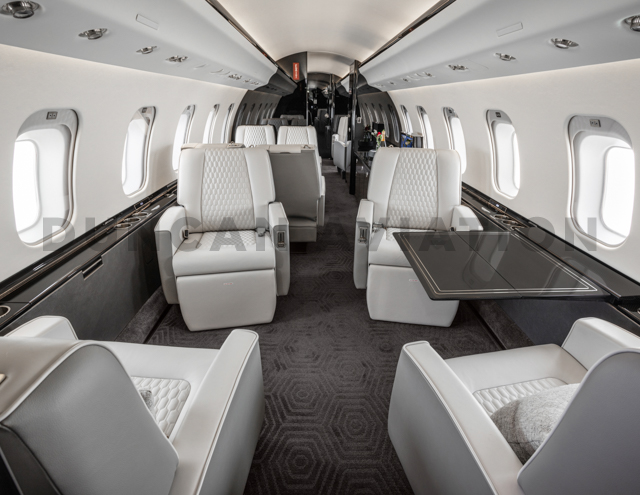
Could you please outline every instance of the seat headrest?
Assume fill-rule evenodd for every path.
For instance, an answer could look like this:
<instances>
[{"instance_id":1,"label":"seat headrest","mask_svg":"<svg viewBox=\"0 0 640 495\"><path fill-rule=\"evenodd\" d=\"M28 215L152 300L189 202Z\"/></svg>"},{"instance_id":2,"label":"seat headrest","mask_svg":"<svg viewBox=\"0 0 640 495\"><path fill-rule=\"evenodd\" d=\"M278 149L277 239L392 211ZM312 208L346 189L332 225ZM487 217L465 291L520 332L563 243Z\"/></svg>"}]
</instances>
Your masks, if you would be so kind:
<instances>
[{"instance_id":1,"label":"seat headrest","mask_svg":"<svg viewBox=\"0 0 640 495\"><path fill-rule=\"evenodd\" d=\"M237 143L241 143L248 147L264 144L275 144L276 142L274 129L269 125L245 125L237 127L236 134L235 140Z\"/></svg>"}]
</instances>

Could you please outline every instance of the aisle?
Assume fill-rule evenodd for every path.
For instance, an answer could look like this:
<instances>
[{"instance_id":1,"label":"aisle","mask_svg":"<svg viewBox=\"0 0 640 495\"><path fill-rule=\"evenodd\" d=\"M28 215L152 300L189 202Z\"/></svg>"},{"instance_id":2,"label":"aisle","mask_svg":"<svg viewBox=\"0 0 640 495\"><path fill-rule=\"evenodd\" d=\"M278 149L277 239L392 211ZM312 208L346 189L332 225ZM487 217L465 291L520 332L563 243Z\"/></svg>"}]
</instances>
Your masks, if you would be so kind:
<instances>
[{"instance_id":1,"label":"aisle","mask_svg":"<svg viewBox=\"0 0 640 495\"><path fill-rule=\"evenodd\" d=\"M274 319L271 324L252 327L260 336L266 400L266 419L246 488L246 494L307 494L348 493L391 494L412 493L387 434L387 412L398 357L403 343L426 339L444 358L499 350L470 306L462 304L452 327L448 329L373 321L367 316L366 291L355 289L352 277L353 247L357 203L329 160L323 167L327 187L326 210L327 225L320 231L317 243L308 245L307 253L291 255L291 288L288 296L279 298ZM188 332L177 306L168 307L159 293L141 312L139 321L133 323L120 340L134 340L145 324L157 327L148 344L219 348L230 331Z\"/></svg>"}]
</instances>

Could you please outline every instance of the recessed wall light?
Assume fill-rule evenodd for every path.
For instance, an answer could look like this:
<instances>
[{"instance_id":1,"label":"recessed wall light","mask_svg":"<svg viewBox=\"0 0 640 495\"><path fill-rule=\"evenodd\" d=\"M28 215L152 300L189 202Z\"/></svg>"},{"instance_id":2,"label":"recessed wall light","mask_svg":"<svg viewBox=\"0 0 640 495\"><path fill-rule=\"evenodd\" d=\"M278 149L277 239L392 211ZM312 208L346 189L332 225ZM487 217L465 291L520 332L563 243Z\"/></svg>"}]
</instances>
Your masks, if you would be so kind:
<instances>
[{"instance_id":1,"label":"recessed wall light","mask_svg":"<svg viewBox=\"0 0 640 495\"><path fill-rule=\"evenodd\" d=\"M636 15L625 19L625 23L629 24L630 29L636 32L640 32L640 15Z\"/></svg>"},{"instance_id":2,"label":"recessed wall light","mask_svg":"<svg viewBox=\"0 0 640 495\"><path fill-rule=\"evenodd\" d=\"M93 40L99 39L104 36L103 35L107 33L107 28L99 28L95 29L91 29L83 32L79 34L79 37L88 38L86 39Z\"/></svg>"},{"instance_id":3,"label":"recessed wall light","mask_svg":"<svg viewBox=\"0 0 640 495\"><path fill-rule=\"evenodd\" d=\"M147 46L137 50L137 53L145 54L149 54L153 52L157 47L158 46Z\"/></svg>"},{"instance_id":4,"label":"recessed wall light","mask_svg":"<svg viewBox=\"0 0 640 495\"><path fill-rule=\"evenodd\" d=\"M10 2L2 6L0 13L6 15L10 15L17 19L23 19L31 17L34 15L35 11L39 9L39 4L29 1L13 1L15 2Z\"/></svg>"},{"instance_id":5,"label":"recessed wall light","mask_svg":"<svg viewBox=\"0 0 640 495\"><path fill-rule=\"evenodd\" d=\"M462 65L454 65L452 64L447 66L454 71L465 71L469 70L466 66Z\"/></svg>"},{"instance_id":6,"label":"recessed wall light","mask_svg":"<svg viewBox=\"0 0 640 495\"><path fill-rule=\"evenodd\" d=\"M173 56L169 58L166 60L173 63L181 63L187 60L188 58L188 56Z\"/></svg>"},{"instance_id":7,"label":"recessed wall light","mask_svg":"<svg viewBox=\"0 0 640 495\"><path fill-rule=\"evenodd\" d=\"M550 40L552 44L558 48L563 49L567 49L577 47L579 46L579 44L573 41L566 39L556 38L554 38Z\"/></svg>"},{"instance_id":8,"label":"recessed wall light","mask_svg":"<svg viewBox=\"0 0 640 495\"><path fill-rule=\"evenodd\" d=\"M495 55L503 61L515 61L516 59L515 57L508 54L502 53L495 53Z\"/></svg>"}]
</instances>

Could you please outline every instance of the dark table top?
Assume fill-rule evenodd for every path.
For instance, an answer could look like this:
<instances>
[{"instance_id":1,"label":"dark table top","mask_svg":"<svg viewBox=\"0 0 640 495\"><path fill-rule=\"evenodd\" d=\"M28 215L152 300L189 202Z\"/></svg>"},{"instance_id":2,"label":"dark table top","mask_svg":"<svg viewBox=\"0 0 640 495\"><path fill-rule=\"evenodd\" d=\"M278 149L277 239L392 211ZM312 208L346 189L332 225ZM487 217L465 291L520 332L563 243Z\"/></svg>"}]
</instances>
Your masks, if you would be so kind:
<instances>
[{"instance_id":1,"label":"dark table top","mask_svg":"<svg viewBox=\"0 0 640 495\"><path fill-rule=\"evenodd\" d=\"M430 298L436 300L549 298L607 299L610 294L516 232L402 232L393 234Z\"/></svg>"}]
</instances>

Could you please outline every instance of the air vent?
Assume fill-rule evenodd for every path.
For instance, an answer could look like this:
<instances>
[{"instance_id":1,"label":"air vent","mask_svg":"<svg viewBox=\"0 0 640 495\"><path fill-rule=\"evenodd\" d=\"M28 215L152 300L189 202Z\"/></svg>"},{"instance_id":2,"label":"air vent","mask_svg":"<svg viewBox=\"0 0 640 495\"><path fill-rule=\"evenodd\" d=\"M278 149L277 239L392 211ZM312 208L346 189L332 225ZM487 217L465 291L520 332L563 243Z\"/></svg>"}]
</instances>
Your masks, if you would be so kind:
<instances>
[{"instance_id":1,"label":"air vent","mask_svg":"<svg viewBox=\"0 0 640 495\"><path fill-rule=\"evenodd\" d=\"M137 53L145 54L149 54L153 52L157 47L158 46L147 46L137 50Z\"/></svg>"},{"instance_id":2,"label":"air vent","mask_svg":"<svg viewBox=\"0 0 640 495\"><path fill-rule=\"evenodd\" d=\"M236 80L240 80L242 79L242 75L235 74L231 74L227 77Z\"/></svg>"},{"instance_id":3,"label":"air vent","mask_svg":"<svg viewBox=\"0 0 640 495\"><path fill-rule=\"evenodd\" d=\"M640 32L640 15L636 15L625 19L625 23L627 23L632 31L639 32Z\"/></svg>"},{"instance_id":4,"label":"air vent","mask_svg":"<svg viewBox=\"0 0 640 495\"><path fill-rule=\"evenodd\" d=\"M96 40L101 38L108 32L107 28L99 28L95 29L91 29L83 32L79 34L79 38L80 37L86 38L90 40Z\"/></svg>"},{"instance_id":5,"label":"air vent","mask_svg":"<svg viewBox=\"0 0 640 495\"><path fill-rule=\"evenodd\" d=\"M463 65L455 65L451 64L453 65L448 65L449 68L454 71L467 71L469 70L468 67L467 67Z\"/></svg>"},{"instance_id":6,"label":"air vent","mask_svg":"<svg viewBox=\"0 0 640 495\"><path fill-rule=\"evenodd\" d=\"M495 55L503 61L509 62L510 61L515 61L516 59L515 57L508 54L502 53L495 53Z\"/></svg>"},{"instance_id":7,"label":"air vent","mask_svg":"<svg viewBox=\"0 0 640 495\"><path fill-rule=\"evenodd\" d=\"M36 10L38 10L40 6L37 3L28 1L13 1L15 2L10 2L2 6L0 13L6 15L10 15L17 19L25 19L33 16Z\"/></svg>"},{"instance_id":8,"label":"air vent","mask_svg":"<svg viewBox=\"0 0 640 495\"><path fill-rule=\"evenodd\" d=\"M169 58L166 60L173 63L181 63L187 60L188 58L188 56L173 56Z\"/></svg>"},{"instance_id":9,"label":"air vent","mask_svg":"<svg viewBox=\"0 0 640 495\"><path fill-rule=\"evenodd\" d=\"M573 41L566 39L556 38L554 38L550 40L552 44L558 48L563 49L567 49L577 47L579 46L579 44Z\"/></svg>"},{"instance_id":10,"label":"air vent","mask_svg":"<svg viewBox=\"0 0 640 495\"><path fill-rule=\"evenodd\" d=\"M433 74L432 74L428 72L420 72L416 74L416 75L422 78L432 78L434 77Z\"/></svg>"}]
</instances>

